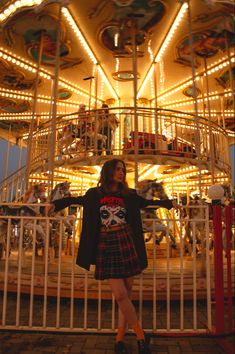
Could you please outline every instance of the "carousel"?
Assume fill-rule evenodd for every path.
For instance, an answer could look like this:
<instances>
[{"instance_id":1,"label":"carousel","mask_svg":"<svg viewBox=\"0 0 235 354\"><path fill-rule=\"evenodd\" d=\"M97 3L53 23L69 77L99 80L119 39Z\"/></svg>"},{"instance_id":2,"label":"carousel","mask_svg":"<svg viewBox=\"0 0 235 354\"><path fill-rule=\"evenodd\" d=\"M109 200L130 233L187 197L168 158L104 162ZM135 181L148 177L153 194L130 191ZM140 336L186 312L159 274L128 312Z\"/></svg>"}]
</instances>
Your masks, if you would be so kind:
<instances>
[{"instance_id":1,"label":"carousel","mask_svg":"<svg viewBox=\"0 0 235 354\"><path fill-rule=\"evenodd\" d=\"M92 270L88 274L74 267L81 226L82 209L77 206L71 207L48 220L45 214L45 206L52 201L67 196L83 195L87 189L97 185L101 167L107 159L120 158L127 164L127 177L129 185L145 198L176 199L183 205L183 216L165 209L146 209L142 211L143 223L149 266L137 284L141 283L144 289L143 298L149 301L153 296L153 289L157 289L159 299L164 299L169 289L171 299L180 299L183 285L186 299L190 299L197 286L197 297L204 298L208 297L208 265L211 271L210 280L213 284L213 262L209 264L214 248L213 225L208 190L213 184L222 187L223 204L228 205L234 200L230 155L230 146L234 144L235 132L234 118L235 98L234 6L233 1L199 0L184 1L98 0L83 1L51 0L3 0L0 6L0 138L8 142L3 179L0 183L0 291L58 297L58 279L60 284L60 297L70 297L71 291L70 277L72 272L73 297L78 298L100 298L100 285L92 279ZM18 162L13 173L8 174L13 152L12 145L17 146ZM232 250L232 262L234 262L234 228L231 224ZM108 300L111 296L104 284L101 297ZM137 285L134 298L138 299L139 294ZM182 269L184 269L184 283L182 286ZM4 282L6 274L9 280Z\"/></svg>"}]
</instances>

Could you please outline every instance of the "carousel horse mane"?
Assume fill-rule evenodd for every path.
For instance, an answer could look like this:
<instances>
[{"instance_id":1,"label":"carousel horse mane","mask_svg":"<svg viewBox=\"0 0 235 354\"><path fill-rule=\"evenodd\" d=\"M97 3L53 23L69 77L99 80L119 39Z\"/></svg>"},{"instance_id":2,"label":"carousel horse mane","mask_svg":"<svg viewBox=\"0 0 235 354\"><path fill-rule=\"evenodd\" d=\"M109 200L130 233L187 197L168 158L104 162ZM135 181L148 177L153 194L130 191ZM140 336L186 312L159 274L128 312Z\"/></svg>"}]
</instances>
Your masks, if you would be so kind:
<instances>
[{"instance_id":1,"label":"carousel horse mane","mask_svg":"<svg viewBox=\"0 0 235 354\"><path fill-rule=\"evenodd\" d=\"M154 197L156 197L160 199L169 199L164 189L163 184L162 182L157 182L154 180L144 180L140 182L139 182L137 186L137 193L141 196L146 199L151 199Z\"/></svg>"},{"instance_id":2,"label":"carousel horse mane","mask_svg":"<svg viewBox=\"0 0 235 354\"><path fill-rule=\"evenodd\" d=\"M169 231L166 226L161 220L154 209L144 208L141 213L142 217L142 224L144 232L152 233L148 238L145 238L146 243L151 240L153 236L153 232L161 234L158 238L157 234L155 240L156 244L160 244L164 235L165 237L168 235L170 239L171 245L174 248L176 248L176 240L170 229ZM142 180L137 186L137 193L142 197L148 200L152 199L156 197L160 199L169 199L165 191L162 183L157 182L154 180ZM151 220L155 220L155 228L153 231L153 224Z\"/></svg>"},{"instance_id":3,"label":"carousel horse mane","mask_svg":"<svg viewBox=\"0 0 235 354\"><path fill-rule=\"evenodd\" d=\"M36 184L29 187L29 188L26 192L23 201L25 203L36 204L41 202L45 202L46 200L45 189L45 185L42 183L38 184ZM41 212L40 207L27 206L23 206L22 209L23 212L30 212L34 214L40 213Z\"/></svg>"},{"instance_id":4,"label":"carousel horse mane","mask_svg":"<svg viewBox=\"0 0 235 354\"><path fill-rule=\"evenodd\" d=\"M66 181L67 182L62 182L56 185L54 189L52 190L50 198L50 201L54 201L62 198L71 196L71 193L69 189L70 187L70 183Z\"/></svg>"}]
</instances>

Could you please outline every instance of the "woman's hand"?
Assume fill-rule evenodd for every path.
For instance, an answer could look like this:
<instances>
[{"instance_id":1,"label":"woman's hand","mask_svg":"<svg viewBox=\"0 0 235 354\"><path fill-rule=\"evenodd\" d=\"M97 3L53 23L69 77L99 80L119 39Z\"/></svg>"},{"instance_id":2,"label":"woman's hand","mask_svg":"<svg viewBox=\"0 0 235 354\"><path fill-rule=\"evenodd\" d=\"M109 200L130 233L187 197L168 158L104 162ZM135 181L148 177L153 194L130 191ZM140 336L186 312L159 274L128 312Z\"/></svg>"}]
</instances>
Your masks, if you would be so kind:
<instances>
[{"instance_id":1,"label":"woman's hand","mask_svg":"<svg viewBox=\"0 0 235 354\"><path fill-rule=\"evenodd\" d=\"M175 200L172 200L172 204L173 208L177 209L177 213L179 210L179 216L182 217L183 215L183 210L182 206L178 204Z\"/></svg>"},{"instance_id":2,"label":"woman's hand","mask_svg":"<svg viewBox=\"0 0 235 354\"><path fill-rule=\"evenodd\" d=\"M172 200L172 204L173 208L174 208L182 210L182 206L178 204L175 200Z\"/></svg>"}]
</instances>

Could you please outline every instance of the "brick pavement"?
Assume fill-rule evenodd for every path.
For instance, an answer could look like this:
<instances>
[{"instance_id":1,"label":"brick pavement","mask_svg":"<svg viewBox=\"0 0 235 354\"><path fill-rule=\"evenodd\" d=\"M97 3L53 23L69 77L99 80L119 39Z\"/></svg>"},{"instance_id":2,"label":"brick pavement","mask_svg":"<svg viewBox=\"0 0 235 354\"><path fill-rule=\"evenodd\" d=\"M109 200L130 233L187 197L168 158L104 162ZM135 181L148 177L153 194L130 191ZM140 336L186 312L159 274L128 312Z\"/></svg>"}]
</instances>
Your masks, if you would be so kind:
<instances>
[{"instance_id":1,"label":"brick pavement","mask_svg":"<svg viewBox=\"0 0 235 354\"><path fill-rule=\"evenodd\" d=\"M75 334L55 333L43 333L35 332L31 333L27 332L20 332L0 331L0 354L49 354L55 353L60 354L113 354L114 341L115 339L114 335ZM152 337L150 346L153 354L227 354L234 354L234 336L220 337L185 337L177 338L156 336L158 337ZM137 354L136 338L132 335L127 335L125 339L131 354ZM224 350L220 342L225 343L228 349Z\"/></svg>"}]
</instances>

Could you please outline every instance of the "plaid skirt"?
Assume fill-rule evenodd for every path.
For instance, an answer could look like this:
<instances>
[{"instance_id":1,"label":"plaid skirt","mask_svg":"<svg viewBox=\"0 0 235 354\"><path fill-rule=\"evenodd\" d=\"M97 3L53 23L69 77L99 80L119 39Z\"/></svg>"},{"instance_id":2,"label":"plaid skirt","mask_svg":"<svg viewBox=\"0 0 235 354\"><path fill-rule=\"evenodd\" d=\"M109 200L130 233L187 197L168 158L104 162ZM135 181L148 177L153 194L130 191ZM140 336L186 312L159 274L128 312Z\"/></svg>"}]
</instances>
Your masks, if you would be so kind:
<instances>
[{"instance_id":1,"label":"plaid skirt","mask_svg":"<svg viewBox=\"0 0 235 354\"><path fill-rule=\"evenodd\" d=\"M134 244L132 237L132 233L131 228L128 224L124 224L119 227L115 227L115 230L110 229L104 230L103 228L100 232L100 236L97 248L96 264L95 273L95 279L100 280L116 278L125 278L140 274L143 269L140 264L139 260Z\"/></svg>"}]
</instances>

